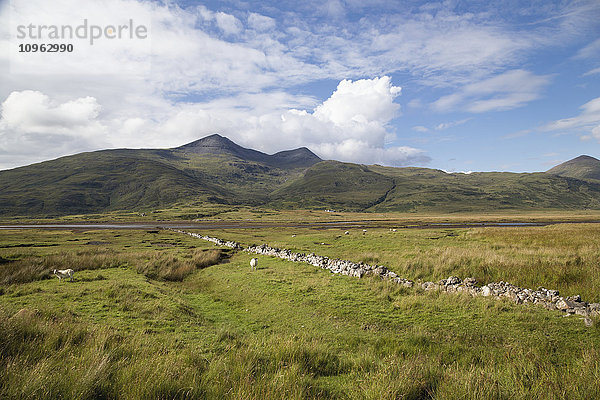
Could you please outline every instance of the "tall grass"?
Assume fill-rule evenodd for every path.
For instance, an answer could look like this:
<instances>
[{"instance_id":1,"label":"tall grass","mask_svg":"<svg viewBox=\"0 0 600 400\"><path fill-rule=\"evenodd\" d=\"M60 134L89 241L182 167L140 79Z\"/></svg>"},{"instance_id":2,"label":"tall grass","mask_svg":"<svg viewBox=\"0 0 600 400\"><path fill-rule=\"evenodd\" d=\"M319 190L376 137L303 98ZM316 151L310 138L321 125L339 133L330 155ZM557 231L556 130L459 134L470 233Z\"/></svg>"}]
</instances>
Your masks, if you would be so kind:
<instances>
[{"instance_id":1,"label":"tall grass","mask_svg":"<svg viewBox=\"0 0 600 400\"><path fill-rule=\"evenodd\" d=\"M34 255L27 256L14 260L6 259L0 265L0 283L6 285L29 282L37 280L47 279L53 277L52 272L55 269L72 269L75 271L112 268L126 265L133 257L122 254L110 249L94 249L71 252L62 252L42 256Z\"/></svg>"},{"instance_id":2,"label":"tall grass","mask_svg":"<svg viewBox=\"0 0 600 400\"><path fill-rule=\"evenodd\" d=\"M85 260L74 284L43 281L33 274L34 281L1 286L0 297L0 399L100 399L104 398L193 399L490 399L577 399L600 398L600 322L589 328L576 316L562 319L561 314L532 306L519 306L508 301L441 293L402 287L370 277L359 279L330 274L316 267L262 256L259 271L248 271L249 254L236 252L226 265L219 262L232 253L209 246L205 250L194 248L195 241L176 243L183 236L165 232L159 241L154 234L137 231L121 242L103 249L64 245L39 249L36 253L16 254L14 249L2 249L0 266L27 268L27 262L38 259L57 266ZM565 275L592 265L595 244L576 229L568 238L560 228L544 237L528 232L514 240L508 231L480 231L432 241L433 233L418 231L403 239L381 240L383 233L370 231L355 241L337 246L344 258L360 255L387 264L391 261L390 248L397 248L396 268L405 264L407 272L445 275L456 271L475 272L497 279L503 267L513 274L545 278L540 271ZM304 237L299 233L294 239L312 243L329 241L330 232L311 232ZM545 263L531 263L532 270L521 269L531 253ZM109 266L119 267L95 272L84 270ZM590 274L572 277L574 286ZM263 230L264 241L271 242L271 231ZM333 250L333 245L315 249L317 253ZM102 239L87 233L83 241ZM62 233L71 240L79 238L71 233ZM158 242L174 244L170 247L154 245ZM58 233L52 240L63 241Z\"/></svg>"},{"instance_id":3,"label":"tall grass","mask_svg":"<svg viewBox=\"0 0 600 400\"><path fill-rule=\"evenodd\" d=\"M221 260L222 254L222 250L218 249L210 250L200 250L196 249L191 254L187 254L183 257L175 254L167 253L153 253L147 263L138 264L137 271L152 279L158 279L170 281L181 281L187 276L197 269L204 268L216 264Z\"/></svg>"},{"instance_id":4,"label":"tall grass","mask_svg":"<svg viewBox=\"0 0 600 400\"><path fill-rule=\"evenodd\" d=\"M329 340L312 335L286 336L247 336L234 331L222 331L213 350L208 353L197 347L177 344L177 339L146 335L126 336L106 328L93 327L74 321L25 309L12 316L0 309L0 397L8 399L19 398L51 399L60 398L87 399L110 398L185 399L199 398L218 399L316 399L329 398L352 399L464 399L499 398L522 399L593 399L599 396L600 351L597 347L576 353L576 357L553 361L544 345L524 346L515 342L500 353L487 350L464 357L448 356L451 344L436 344L429 352L422 333L416 331L403 342L390 338L376 346L363 342L356 342L354 351L336 349Z\"/></svg>"}]
</instances>

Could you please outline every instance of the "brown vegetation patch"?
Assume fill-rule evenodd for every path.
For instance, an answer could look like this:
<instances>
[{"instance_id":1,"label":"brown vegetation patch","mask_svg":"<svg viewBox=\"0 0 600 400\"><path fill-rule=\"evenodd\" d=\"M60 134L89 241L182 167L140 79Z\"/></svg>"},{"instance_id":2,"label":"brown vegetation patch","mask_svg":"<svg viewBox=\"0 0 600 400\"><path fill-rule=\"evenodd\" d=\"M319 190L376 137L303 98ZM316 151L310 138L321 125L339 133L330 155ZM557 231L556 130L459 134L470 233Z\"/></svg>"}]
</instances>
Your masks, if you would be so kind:
<instances>
[{"instance_id":1,"label":"brown vegetation patch","mask_svg":"<svg viewBox=\"0 0 600 400\"><path fill-rule=\"evenodd\" d=\"M158 253L154 253L148 262L138 266L137 271L152 279L157 279L171 281L181 281L187 276L197 269L205 268L220 262L224 252L220 249L205 250L195 249L192 253L181 256L173 254Z\"/></svg>"}]
</instances>

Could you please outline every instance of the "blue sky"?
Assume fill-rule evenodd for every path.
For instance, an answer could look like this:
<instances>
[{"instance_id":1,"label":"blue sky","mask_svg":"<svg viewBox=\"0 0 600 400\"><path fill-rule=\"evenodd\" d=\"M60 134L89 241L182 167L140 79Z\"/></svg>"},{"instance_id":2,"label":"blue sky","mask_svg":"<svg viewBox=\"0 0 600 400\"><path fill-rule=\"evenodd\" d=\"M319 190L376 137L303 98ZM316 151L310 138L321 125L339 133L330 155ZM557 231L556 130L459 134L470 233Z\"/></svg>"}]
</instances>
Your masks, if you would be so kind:
<instances>
[{"instance_id":1,"label":"blue sky","mask_svg":"<svg viewBox=\"0 0 600 400\"><path fill-rule=\"evenodd\" d=\"M50 6L42 0L1 1L0 8L3 31L0 40L0 101L3 107L0 122L0 170L82 151L123 147L172 147L218 132L245 146L271 153L305 145L323 158L370 164L431 167L451 171L541 171L582 154L600 157L600 3L596 1L538 1L446 2L355 0L303 1L149 1L121 0L91 1L57 0ZM84 20L101 27L132 21L149 28L148 38L109 40L100 37L92 47L84 39L15 38L18 24L77 26ZM70 54L23 54L15 51L20 43L72 43L77 51Z\"/></svg>"}]
</instances>

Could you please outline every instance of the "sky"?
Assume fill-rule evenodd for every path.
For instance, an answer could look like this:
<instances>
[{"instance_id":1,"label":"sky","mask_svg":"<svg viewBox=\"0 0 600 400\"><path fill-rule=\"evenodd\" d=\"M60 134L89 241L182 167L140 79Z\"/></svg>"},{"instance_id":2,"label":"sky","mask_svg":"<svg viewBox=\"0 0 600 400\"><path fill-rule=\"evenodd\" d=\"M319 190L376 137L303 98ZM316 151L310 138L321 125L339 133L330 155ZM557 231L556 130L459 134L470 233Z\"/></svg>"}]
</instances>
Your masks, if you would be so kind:
<instances>
[{"instance_id":1,"label":"sky","mask_svg":"<svg viewBox=\"0 0 600 400\"><path fill-rule=\"evenodd\" d=\"M305 146L324 159L394 166L420 166L452 172L487 171L535 172L544 170L582 154L600 156L600 1L505 0L491 1L444 1L440 2L371 0L270 1L112 0L0 0L0 169L8 169L76 153L111 148L173 148L217 132L243 146L271 153ZM56 52L27 51L26 45L53 46Z\"/></svg>"}]
</instances>

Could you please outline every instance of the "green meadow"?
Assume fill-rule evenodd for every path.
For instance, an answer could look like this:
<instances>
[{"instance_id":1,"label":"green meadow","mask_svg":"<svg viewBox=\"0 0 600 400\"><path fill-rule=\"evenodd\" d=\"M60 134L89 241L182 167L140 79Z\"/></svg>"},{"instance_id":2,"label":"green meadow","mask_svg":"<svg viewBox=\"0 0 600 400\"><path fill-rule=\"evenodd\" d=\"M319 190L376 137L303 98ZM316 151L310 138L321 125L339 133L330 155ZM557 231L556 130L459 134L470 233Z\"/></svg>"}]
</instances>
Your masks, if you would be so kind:
<instances>
[{"instance_id":1,"label":"green meadow","mask_svg":"<svg viewBox=\"0 0 600 400\"><path fill-rule=\"evenodd\" d=\"M409 289L376 279L339 276L309 265L260 256L257 271L250 271L249 260L253 255L224 248L176 232L155 230L0 230L0 399L110 399L115 398L172 399L289 399L312 398L359 399L600 399L600 320L586 328L581 318L529 305L515 305L509 301ZM385 265L403 277L416 280L438 280L452 275L476 277L480 283L503 280L534 289L539 286L560 290L562 295L580 294L585 301L600 302L600 226L593 224L562 224L542 227L399 229L394 233L387 228L350 229L347 236L342 229L282 228L209 230L201 232L247 245L265 243L298 251ZM50 270L74 268L76 280L59 282Z\"/></svg>"}]
</instances>

